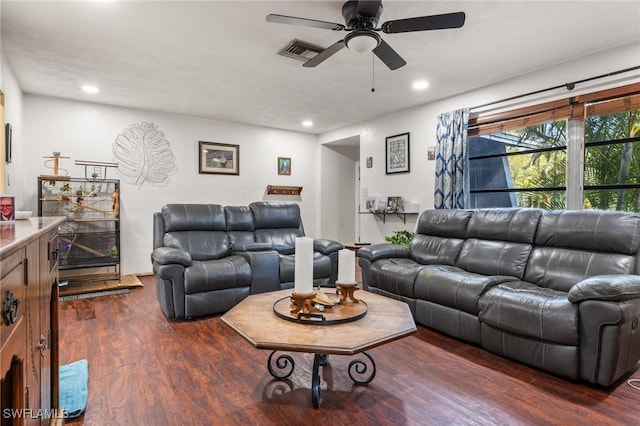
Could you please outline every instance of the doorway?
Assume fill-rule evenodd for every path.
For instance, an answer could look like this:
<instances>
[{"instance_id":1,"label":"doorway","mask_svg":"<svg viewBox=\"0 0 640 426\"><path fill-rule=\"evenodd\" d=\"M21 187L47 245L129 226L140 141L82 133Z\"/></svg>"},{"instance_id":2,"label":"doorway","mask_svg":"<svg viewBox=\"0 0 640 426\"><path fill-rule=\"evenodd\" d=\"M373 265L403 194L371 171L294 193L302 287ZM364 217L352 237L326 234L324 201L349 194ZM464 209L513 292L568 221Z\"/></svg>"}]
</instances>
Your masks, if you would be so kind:
<instances>
[{"instance_id":1,"label":"doorway","mask_svg":"<svg viewBox=\"0 0 640 426\"><path fill-rule=\"evenodd\" d=\"M355 136L323 144L321 148L321 195L320 199L321 207L321 237L343 242L359 242L358 228L359 189L360 137Z\"/></svg>"}]
</instances>

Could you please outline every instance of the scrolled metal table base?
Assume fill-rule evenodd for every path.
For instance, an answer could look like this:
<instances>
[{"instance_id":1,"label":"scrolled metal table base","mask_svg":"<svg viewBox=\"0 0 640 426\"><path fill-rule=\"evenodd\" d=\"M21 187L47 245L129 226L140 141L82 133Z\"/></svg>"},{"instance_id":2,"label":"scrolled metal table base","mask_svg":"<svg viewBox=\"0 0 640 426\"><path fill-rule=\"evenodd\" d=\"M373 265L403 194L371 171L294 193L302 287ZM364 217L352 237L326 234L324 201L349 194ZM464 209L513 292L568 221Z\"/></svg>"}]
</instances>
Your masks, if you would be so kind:
<instances>
[{"instance_id":1,"label":"scrolled metal table base","mask_svg":"<svg viewBox=\"0 0 640 426\"><path fill-rule=\"evenodd\" d=\"M349 376L354 383L361 385L365 385L371 382L375 378L376 370L376 365L374 359L367 351L362 352L369 361L369 366L365 360L359 359L352 360L349 365L348 370ZM268 372L275 378L279 380L287 379L293 372L295 368L295 363L292 357L286 354L280 355L274 360L274 355L278 351L272 351L267 361ZM319 368L328 364L328 354L314 354L311 389L311 397L314 408L319 408L321 404L321 382Z\"/></svg>"}]
</instances>

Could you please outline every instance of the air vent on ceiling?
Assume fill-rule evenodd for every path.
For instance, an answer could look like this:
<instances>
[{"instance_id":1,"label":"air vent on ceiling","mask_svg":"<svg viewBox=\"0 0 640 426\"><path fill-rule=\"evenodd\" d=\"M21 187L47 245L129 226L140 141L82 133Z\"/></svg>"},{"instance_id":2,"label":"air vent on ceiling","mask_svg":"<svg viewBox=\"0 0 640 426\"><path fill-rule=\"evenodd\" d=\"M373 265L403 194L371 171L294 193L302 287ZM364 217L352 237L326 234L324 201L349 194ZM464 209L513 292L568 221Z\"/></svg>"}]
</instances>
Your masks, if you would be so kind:
<instances>
[{"instance_id":1,"label":"air vent on ceiling","mask_svg":"<svg viewBox=\"0 0 640 426\"><path fill-rule=\"evenodd\" d=\"M319 46L306 42L299 40L295 39L287 45L278 52L278 54L284 56L299 60L305 62L310 59L314 57L319 53L325 50L325 49Z\"/></svg>"}]
</instances>

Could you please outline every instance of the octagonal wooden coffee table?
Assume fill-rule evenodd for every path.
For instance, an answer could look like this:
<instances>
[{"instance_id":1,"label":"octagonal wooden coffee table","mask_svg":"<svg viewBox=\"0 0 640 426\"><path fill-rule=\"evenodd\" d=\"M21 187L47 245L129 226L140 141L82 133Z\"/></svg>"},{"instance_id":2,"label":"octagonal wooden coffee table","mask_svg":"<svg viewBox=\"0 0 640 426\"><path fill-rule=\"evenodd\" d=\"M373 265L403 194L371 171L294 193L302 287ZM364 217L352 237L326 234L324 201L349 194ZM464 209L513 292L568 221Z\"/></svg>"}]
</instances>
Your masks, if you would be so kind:
<instances>
[{"instance_id":1,"label":"octagonal wooden coffee table","mask_svg":"<svg viewBox=\"0 0 640 426\"><path fill-rule=\"evenodd\" d=\"M358 299L366 304L367 312L362 318L350 322L322 325L312 322L299 322L283 319L274 313L274 304L290 295L292 290L283 290L274 292L251 295L222 316L222 320L258 349L272 350L267 362L267 367L271 375L277 379L285 379L293 373L295 366L294 360L290 355L282 354L274 358L277 351L314 353L311 394L313 406L317 409L320 405L320 380L319 367L327 364L329 355L349 355L364 354L370 365L370 370L366 360L358 359L351 361L348 368L349 377L357 384L369 384L375 376L376 368L374 360L367 350L406 336L416 331L414 320L406 303L361 290L357 292ZM323 289L328 292L334 289Z\"/></svg>"}]
</instances>

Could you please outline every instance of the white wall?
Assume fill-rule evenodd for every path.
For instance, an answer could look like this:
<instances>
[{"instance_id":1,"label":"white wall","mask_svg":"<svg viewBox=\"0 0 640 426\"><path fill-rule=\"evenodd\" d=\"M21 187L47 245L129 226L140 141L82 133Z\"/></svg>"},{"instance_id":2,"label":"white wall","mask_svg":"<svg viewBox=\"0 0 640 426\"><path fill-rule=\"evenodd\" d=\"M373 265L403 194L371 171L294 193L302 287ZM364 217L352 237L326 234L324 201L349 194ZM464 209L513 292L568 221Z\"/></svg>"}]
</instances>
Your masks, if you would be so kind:
<instances>
[{"instance_id":1,"label":"white wall","mask_svg":"<svg viewBox=\"0 0 640 426\"><path fill-rule=\"evenodd\" d=\"M356 164L359 157L357 146L347 146L336 144L326 144L321 147L321 205L320 209L321 223L321 233L323 238L331 239L342 242L356 242L356 194L355 183L357 175L357 169Z\"/></svg>"},{"instance_id":2,"label":"white wall","mask_svg":"<svg viewBox=\"0 0 640 426\"><path fill-rule=\"evenodd\" d=\"M5 116L5 122L10 123L12 127L13 151L13 159L11 163L5 164L5 185L4 190L0 187L0 193L4 193L8 195L12 195L16 197L16 210L26 210L23 208L24 203L22 194L23 180L22 174L17 172L24 168L22 152L23 148L20 142L23 135L23 94L16 80L12 69L7 61L2 60L2 53L0 52L1 71L0 78L0 88L4 94ZM4 132L4 128L0 131Z\"/></svg>"},{"instance_id":3,"label":"white wall","mask_svg":"<svg viewBox=\"0 0 640 426\"><path fill-rule=\"evenodd\" d=\"M403 196L406 200L419 203L420 211L433 208L434 192L435 161L427 161L427 148L436 145L435 131L439 114L461 108L468 108L542 89L601 75L640 65L640 44L636 43L575 60L525 75L468 93L417 107L391 115L322 134L319 138L321 144L356 136L360 137L360 162L365 165L367 157L373 157L373 168L361 168L361 190L367 190L369 195L384 198L388 196ZM410 131L411 172L406 174L385 175L385 137ZM640 81L640 75L638 71L579 85L570 93L564 88L520 101L518 105L512 101L512 107L589 92ZM372 215L361 215L360 224L361 242L383 242L385 237L400 229L415 230L416 216L408 217L406 226L399 218L388 217L385 225ZM323 217L323 221L336 221L335 217ZM474 72L470 66L469 72Z\"/></svg>"},{"instance_id":4,"label":"white wall","mask_svg":"<svg viewBox=\"0 0 640 426\"><path fill-rule=\"evenodd\" d=\"M361 167L361 189L383 198L395 194L420 205L420 211L433 207L434 161L427 161L427 148L435 145L436 118L438 114L460 108L473 106L540 89L640 65L640 44L634 44L555 66L471 92L316 136L231 123L191 118L148 111L121 108L22 94L9 66L2 62L0 88L5 92L5 117L14 127L14 162L9 167L9 177L19 208L37 211L37 175L51 173L43 167L44 158L56 150L73 159L61 164L75 176L84 176L84 169L73 165L74 160L112 161L111 147L117 136L132 123L155 122L171 144L178 167L168 187L122 185L122 272L126 274L150 272L149 256L152 242L151 214L168 202L195 202L243 205L255 200L265 199L266 184L302 185L304 189L299 199L306 231L311 237L325 237L324 227L330 235L341 232L326 225L354 221L353 212L339 208L326 208L320 200L321 189L330 188L329 163L336 154L321 150L321 144L357 137L360 142L360 163L365 165L367 156L373 157L373 168ZM240 176L202 175L197 174L197 147L200 140L240 145ZM411 173L385 176L384 153L385 137L410 131L411 143ZM388 217L385 225L372 215L360 215L360 240L364 242L381 242L396 229L414 229L417 216L409 217L406 225L397 217ZM578 86L572 94L640 81L637 73L632 81L625 81L625 75ZM292 157L292 176L277 176L276 163L277 156ZM563 89L527 101L534 102L567 96L568 92ZM318 159L325 163L321 171Z\"/></svg>"},{"instance_id":5,"label":"white wall","mask_svg":"<svg viewBox=\"0 0 640 426\"><path fill-rule=\"evenodd\" d=\"M23 193L26 207L37 212L37 177L41 174L52 174L51 170L44 167L44 157L51 156L53 151L60 151L62 156L69 156L72 160L60 160L60 167L67 169L72 177L84 177L84 167L74 165L74 160L113 161L112 146L117 136L132 124L144 122L154 123L171 145L177 167L167 187L130 185L121 179L121 268L123 274L145 273L151 271L150 256L152 249L152 213L159 210L165 203L213 203L225 205L245 205L253 201L266 199L266 184L303 186L301 197L280 197L281 200L297 201L300 205L306 233L312 237L319 237L319 173L317 164L320 148L314 135L181 116L31 95L27 94L24 98L24 113L28 123L21 141L25 165ZM240 176L198 174L198 140L240 145ZM292 157L292 176L277 176L277 156ZM107 178L121 178L113 168L107 171Z\"/></svg>"}]
</instances>

